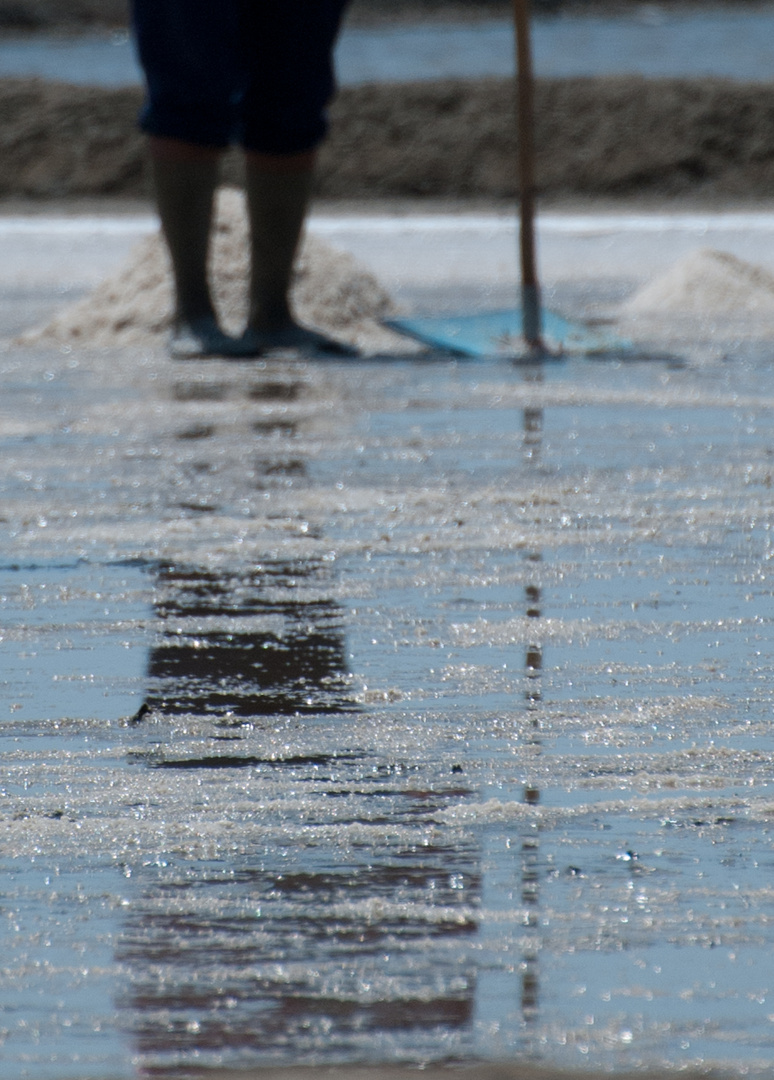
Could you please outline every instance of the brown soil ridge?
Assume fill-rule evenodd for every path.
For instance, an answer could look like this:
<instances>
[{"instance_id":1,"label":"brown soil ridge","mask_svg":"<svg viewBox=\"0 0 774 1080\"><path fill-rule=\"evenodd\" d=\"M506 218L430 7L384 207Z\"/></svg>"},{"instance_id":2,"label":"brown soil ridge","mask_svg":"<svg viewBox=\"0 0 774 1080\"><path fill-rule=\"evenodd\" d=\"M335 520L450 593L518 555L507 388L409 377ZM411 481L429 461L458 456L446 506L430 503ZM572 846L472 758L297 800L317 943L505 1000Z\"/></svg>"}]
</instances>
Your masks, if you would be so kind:
<instances>
[{"instance_id":1,"label":"brown soil ridge","mask_svg":"<svg viewBox=\"0 0 774 1080\"><path fill-rule=\"evenodd\" d=\"M98 27L119 27L127 25L128 0L0 0L0 30L17 31L81 30Z\"/></svg>"},{"instance_id":2,"label":"brown soil ridge","mask_svg":"<svg viewBox=\"0 0 774 1080\"><path fill-rule=\"evenodd\" d=\"M536 85L536 133L538 186L543 195L769 197L774 189L774 85L736 83L714 78L650 80L629 77L542 79ZM511 199L517 194L513 87L509 80L447 81L344 88L333 106L331 136L321 155L316 194L333 199L420 197ZM134 89L106 90L24 79L0 81L0 197L145 196L148 191L143 140L135 126L142 92ZM225 181L239 181L236 155L226 163Z\"/></svg>"},{"instance_id":3,"label":"brown soil ridge","mask_svg":"<svg viewBox=\"0 0 774 1080\"><path fill-rule=\"evenodd\" d=\"M75 32L105 28L124 28L128 21L128 0L0 0L0 33L37 32ZM512 0L351 0L348 17L353 22L393 22L397 19L418 20L431 18L451 20L469 18L506 17L512 12ZM535 14L556 12L565 10L619 13L637 10L644 0L532 0L532 8ZM674 8L704 6L706 0L659 0L659 7Z\"/></svg>"},{"instance_id":4,"label":"brown soil ridge","mask_svg":"<svg viewBox=\"0 0 774 1080\"><path fill-rule=\"evenodd\" d=\"M106 27L125 27L128 22L128 0L0 0L0 31L47 31L58 30L73 31ZM511 9L511 0L351 0L349 18L380 16L391 19L397 17L419 18L441 14L445 17L507 15ZM535 10L555 10L568 0L533 0ZM636 0L623 0L631 6Z\"/></svg>"}]
</instances>

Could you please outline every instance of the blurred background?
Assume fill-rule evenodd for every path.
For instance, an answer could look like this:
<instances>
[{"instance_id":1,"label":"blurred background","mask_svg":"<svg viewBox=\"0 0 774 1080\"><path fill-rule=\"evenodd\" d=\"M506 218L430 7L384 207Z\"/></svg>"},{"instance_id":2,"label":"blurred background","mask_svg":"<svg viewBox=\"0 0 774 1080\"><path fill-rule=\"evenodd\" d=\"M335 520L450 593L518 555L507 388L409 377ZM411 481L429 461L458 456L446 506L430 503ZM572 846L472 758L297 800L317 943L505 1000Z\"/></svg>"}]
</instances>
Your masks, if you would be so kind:
<instances>
[{"instance_id":1,"label":"blurred background","mask_svg":"<svg viewBox=\"0 0 774 1080\"><path fill-rule=\"evenodd\" d=\"M676 0L647 3L635 0L532 0L536 76L536 132L539 190L549 203L585 200L687 201L718 205L767 200L774 186L774 3L706 4ZM341 92L332 109L332 133L321 159L317 198L335 201L409 199L498 203L517 197L511 0L354 0L337 53ZM143 144L134 124L142 93L122 0L0 0L0 107L4 120L0 136L0 199L38 201L85 199L146 200L148 193ZM239 182L238 161L227 164L226 179Z\"/></svg>"}]
</instances>

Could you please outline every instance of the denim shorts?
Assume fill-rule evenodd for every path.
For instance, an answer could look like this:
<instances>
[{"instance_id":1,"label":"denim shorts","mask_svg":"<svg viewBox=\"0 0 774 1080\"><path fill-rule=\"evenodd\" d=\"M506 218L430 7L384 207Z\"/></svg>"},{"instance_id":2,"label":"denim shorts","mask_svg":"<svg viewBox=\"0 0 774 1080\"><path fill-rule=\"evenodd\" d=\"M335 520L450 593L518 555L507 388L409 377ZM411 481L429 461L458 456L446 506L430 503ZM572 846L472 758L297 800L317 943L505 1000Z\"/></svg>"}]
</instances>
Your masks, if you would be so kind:
<instances>
[{"instance_id":1,"label":"denim shorts","mask_svg":"<svg viewBox=\"0 0 774 1080\"><path fill-rule=\"evenodd\" d=\"M143 130L152 135L174 138L200 145L221 148L233 144L262 153L289 154L311 150L321 142L327 132L327 107L336 89L332 53L347 0L132 0L132 16L137 50L147 81L147 98L139 121Z\"/></svg>"}]
</instances>

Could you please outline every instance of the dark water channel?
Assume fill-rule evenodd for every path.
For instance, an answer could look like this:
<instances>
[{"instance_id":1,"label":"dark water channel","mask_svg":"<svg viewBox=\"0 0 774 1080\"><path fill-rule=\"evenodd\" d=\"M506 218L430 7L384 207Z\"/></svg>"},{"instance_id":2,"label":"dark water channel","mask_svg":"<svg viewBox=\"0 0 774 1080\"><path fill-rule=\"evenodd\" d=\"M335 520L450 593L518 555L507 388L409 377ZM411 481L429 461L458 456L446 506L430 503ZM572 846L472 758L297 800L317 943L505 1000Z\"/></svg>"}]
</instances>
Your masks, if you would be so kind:
<instances>
[{"instance_id":1,"label":"dark water channel","mask_svg":"<svg viewBox=\"0 0 774 1080\"><path fill-rule=\"evenodd\" d=\"M0 1050L4 1080L189 1075L210 1064L504 1059L589 1069L714 1065L733 1075L764 1074L771 1064L774 1000L770 953L774 943L771 532L774 372L763 353L727 369L569 362L540 371L499 364L381 363L359 366L177 366L152 356L6 354L1 466L0 677L2 693Z\"/></svg>"},{"instance_id":2,"label":"dark water channel","mask_svg":"<svg viewBox=\"0 0 774 1080\"><path fill-rule=\"evenodd\" d=\"M637 74L650 78L714 76L742 81L769 81L774 70L774 8L771 4L703 10L670 11L655 4L633 5L632 13L602 16L567 13L533 19L534 62L537 75L564 78L571 76ZM408 24L345 28L336 55L339 80L344 85L450 78L509 77L514 69L513 25L506 18L479 22ZM31 37L0 39L0 77L32 76L100 86L132 85L141 81L141 75L127 34L69 39Z\"/></svg>"}]
</instances>

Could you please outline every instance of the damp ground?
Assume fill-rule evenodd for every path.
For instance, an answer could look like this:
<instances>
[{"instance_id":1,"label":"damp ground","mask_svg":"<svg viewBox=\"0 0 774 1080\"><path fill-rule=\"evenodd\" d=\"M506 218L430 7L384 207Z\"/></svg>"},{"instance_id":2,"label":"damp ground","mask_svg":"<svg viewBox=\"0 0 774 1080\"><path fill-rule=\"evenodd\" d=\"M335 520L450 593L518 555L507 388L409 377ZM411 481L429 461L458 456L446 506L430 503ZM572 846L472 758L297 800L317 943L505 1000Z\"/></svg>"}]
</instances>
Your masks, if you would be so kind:
<instances>
[{"instance_id":1,"label":"damp ground","mask_svg":"<svg viewBox=\"0 0 774 1080\"><path fill-rule=\"evenodd\" d=\"M211 1066L508 1061L579 1071L712 1067L727 1075L765 1075L771 1064L774 1015L774 888L771 587L774 370L768 340L728 335L717 324L711 341L686 333L650 359L569 359L540 366L396 355L359 364L171 362L158 350L7 349L1 356L0 575L2 722L2 1051L4 1080L105 1080L192 1075Z\"/></svg>"}]
</instances>

